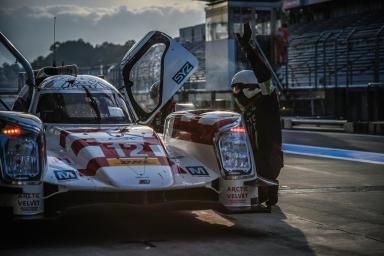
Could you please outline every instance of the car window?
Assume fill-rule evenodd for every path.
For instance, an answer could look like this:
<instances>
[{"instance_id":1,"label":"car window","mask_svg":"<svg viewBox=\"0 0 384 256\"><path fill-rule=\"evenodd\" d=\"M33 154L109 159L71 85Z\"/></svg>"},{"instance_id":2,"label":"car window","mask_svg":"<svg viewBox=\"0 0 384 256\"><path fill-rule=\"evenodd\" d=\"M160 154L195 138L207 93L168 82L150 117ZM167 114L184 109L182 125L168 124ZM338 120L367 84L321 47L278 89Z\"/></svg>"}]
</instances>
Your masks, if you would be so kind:
<instances>
[{"instance_id":1,"label":"car window","mask_svg":"<svg viewBox=\"0 0 384 256\"><path fill-rule=\"evenodd\" d=\"M124 101L119 94L111 92L106 93L100 92L95 93L88 91L77 93L47 93L40 95L39 101L36 111L36 115L40 117L44 123L68 123L79 124L100 123L130 123L131 121Z\"/></svg>"},{"instance_id":2,"label":"car window","mask_svg":"<svg viewBox=\"0 0 384 256\"><path fill-rule=\"evenodd\" d=\"M166 48L166 45L163 43L158 43L149 48L148 50L132 68L130 75L130 80L133 84L131 90L134 98L144 112L149 113L153 111L158 105L160 100L160 92L161 66L162 58Z\"/></svg>"}]
</instances>

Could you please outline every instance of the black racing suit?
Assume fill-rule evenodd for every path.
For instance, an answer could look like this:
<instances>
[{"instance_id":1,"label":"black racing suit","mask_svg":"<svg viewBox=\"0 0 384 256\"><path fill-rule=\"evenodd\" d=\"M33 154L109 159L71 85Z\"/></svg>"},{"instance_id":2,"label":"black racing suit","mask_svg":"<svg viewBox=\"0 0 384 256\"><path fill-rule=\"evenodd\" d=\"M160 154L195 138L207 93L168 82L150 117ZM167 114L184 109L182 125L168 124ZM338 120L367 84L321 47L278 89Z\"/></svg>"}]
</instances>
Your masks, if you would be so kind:
<instances>
[{"instance_id":1,"label":"black racing suit","mask_svg":"<svg viewBox=\"0 0 384 256\"><path fill-rule=\"evenodd\" d=\"M258 85L239 85L240 92L234 95L237 102L243 110L243 115L248 133L252 144L256 165L258 175L271 180L276 180L283 165L283 155L281 147L282 143L281 126L280 119L279 104L277 94L273 89L271 81L271 72L263 60L261 54L249 44L242 45L247 57L258 80L259 86L263 83L270 90L268 94L264 95L260 92L251 98L247 98L242 89L258 86ZM276 194L276 198L271 200L271 194L269 193L271 204L277 203L277 186L274 190Z\"/></svg>"}]
</instances>

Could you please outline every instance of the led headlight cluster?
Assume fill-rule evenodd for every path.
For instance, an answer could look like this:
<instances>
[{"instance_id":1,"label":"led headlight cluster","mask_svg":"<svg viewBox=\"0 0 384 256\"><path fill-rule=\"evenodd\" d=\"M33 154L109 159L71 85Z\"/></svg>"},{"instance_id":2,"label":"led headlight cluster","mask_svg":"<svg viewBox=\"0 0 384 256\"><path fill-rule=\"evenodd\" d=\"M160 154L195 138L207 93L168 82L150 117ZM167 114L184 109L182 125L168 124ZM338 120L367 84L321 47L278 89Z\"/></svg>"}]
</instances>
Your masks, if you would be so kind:
<instances>
[{"instance_id":1,"label":"led headlight cluster","mask_svg":"<svg viewBox=\"0 0 384 256\"><path fill-rule=\"evenodd\" d=\"M248 175L251 171L251 167L250 152L248 146L246 134L245 129L240 127L233 128L228 132L223 134L220 138L218 143L219 147L220 154L222 166L227 176L242 175Z\"/></svg>"},{"instance_id":2,"label":"led headlight cluster","mask_svg":"<svg viewBox=\"0 0 384 256\"><path fill-rule=\"evenodd\" d=\"M33 179L40 175L39 152L39 147L37 143L35 138L30 138L22 136L20 137L13 137L9 138L5 144L5 152L7 152L5 156L5 162L4 173L6 177L12 180L18 181L29 180Z\"/></svg>"},{"instance_id":3,"label":"led headlight cluster","mask_svg":"<svg viewBox=\"0 0 384 256\"><path fill-rule=\"evenodd\" d=\"M0 111L0 177L5 183L39 181L46 164L46 157L44 136L42 123L37 117L27 114L12 112Z\"/></svg>"}]
</instances>

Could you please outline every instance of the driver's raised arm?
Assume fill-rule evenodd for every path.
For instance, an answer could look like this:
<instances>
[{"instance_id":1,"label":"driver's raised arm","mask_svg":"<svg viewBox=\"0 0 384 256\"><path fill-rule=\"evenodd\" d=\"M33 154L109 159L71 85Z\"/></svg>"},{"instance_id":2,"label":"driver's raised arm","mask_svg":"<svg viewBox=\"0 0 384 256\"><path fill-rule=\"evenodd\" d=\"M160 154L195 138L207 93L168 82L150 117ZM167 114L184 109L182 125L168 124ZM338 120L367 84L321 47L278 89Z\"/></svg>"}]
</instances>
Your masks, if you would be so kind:
<instances>
[{"instance_id":1,"label":"driver's raised arm","mask_svg":"<svg viewBox=\"0 0 384 256\"><path fill-rule=\"evenodd\" d=\"M239 42L243 50L243 51L246 55L247 59L250 63L259 83L263 83L268 81L270 80L272 75L260 52L256 49L251 46L250 41L251 36L252 32L250 27L249 24L244 24L244 33L242 37L240 34L236 34L238 42Z\"/></svg>"}]
</instances>

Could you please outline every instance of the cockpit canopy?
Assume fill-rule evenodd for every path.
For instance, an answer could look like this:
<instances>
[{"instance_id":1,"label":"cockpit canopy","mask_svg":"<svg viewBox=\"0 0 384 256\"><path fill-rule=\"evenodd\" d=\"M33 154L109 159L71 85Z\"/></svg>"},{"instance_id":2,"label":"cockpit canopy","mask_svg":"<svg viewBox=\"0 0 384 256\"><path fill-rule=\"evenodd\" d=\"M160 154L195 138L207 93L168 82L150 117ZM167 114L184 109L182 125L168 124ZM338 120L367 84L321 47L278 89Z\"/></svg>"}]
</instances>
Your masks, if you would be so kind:
<instances>
[{"instance_id":1,"label":"cockpit canopy","mask_svg":"<svg viewBox=\"0 0 384 256\"><path fill-rule=\"evenodd\" d=\"M85 75L75 76L65 75L61 75L48 78L41 83L40 88L38 101L35 107L35 113L43 122L48 123L77 124L114 124L118 123L125 124L131 122L125 102L120 93L110 84L104 80L93 76Z\"/></svg>"}]
</instances>

